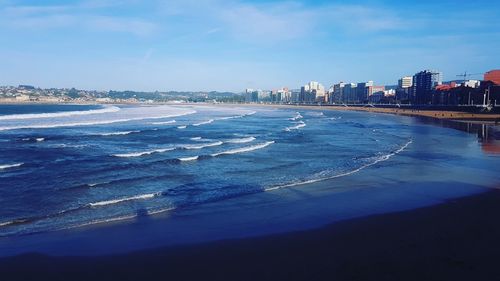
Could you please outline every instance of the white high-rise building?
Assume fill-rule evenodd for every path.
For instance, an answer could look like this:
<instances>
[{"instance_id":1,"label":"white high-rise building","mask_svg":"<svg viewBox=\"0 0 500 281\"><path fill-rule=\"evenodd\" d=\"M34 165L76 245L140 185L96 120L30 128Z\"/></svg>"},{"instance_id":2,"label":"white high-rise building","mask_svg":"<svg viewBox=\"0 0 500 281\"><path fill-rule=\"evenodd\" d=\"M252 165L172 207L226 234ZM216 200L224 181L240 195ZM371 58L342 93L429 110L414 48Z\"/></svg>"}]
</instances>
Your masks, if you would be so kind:
<instances>
[{"instance_id":1,"label":"white high-rise building","mask_svg":"<svg viewBox=\"0 0 500 281\"><path fill-rule=\"evenodd\" d=\"M405 76L400 79L399 78L398 85L400 89L405 89L409 88L413 86L413 77L409 76Z\"/></svg>"}]
</instances>

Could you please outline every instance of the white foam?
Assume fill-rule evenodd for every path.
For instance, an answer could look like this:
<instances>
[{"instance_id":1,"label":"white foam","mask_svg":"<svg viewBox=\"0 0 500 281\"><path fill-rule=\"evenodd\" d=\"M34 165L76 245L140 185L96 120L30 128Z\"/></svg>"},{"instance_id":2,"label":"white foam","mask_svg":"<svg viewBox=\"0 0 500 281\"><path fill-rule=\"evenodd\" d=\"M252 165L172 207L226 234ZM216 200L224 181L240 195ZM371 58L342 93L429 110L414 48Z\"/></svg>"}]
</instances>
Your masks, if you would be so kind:
<instances>
[{"instance_id":1,"label":"white foam","mask_svg":"<svg viewBox=\"0 0 500 281\"><path fill-rule=\"evenodd\" d=\"M336 175L328 177L308 180L306 181L297 182L284 185L277 186L271 187L264 189L264 191L271 191L289 187L293 187L303 185L319 182L323 181L342 177L351 175L359 172L367 168L377 164L381 162L389 160L393 156L398 154L404 151L413 141L409 140L407 143L397 150L386 155L381 156L377 158L372 162L371 162L351 171Z\"/></svg>"},{"instance_id":2,"label":"white foam","mask_svg":"<svg viewBox=\"0 0 500 281\"><path fill-rule=\"evenodd\" d=\"M268 141L268 142L256 145L246 147L235 149L230 150L218 153L212 154L211 155L212 157L216 157L222 155L228 155L241 153L248 152L264 148L270 145L275 143L275 141Z\"/></svg>"},{"instance_id":3,"label":"white foam","mask_svg":"<svg viewBox=\"0 0 500 281\"><path fill-rule=\"evenodd\" d=\"M301 128L306 127L306 123L305 123L302 121L301 120L298 124L298 125L290 127L285 128L285 131L299 130Z\"/></svg>"},{"instance_id":4,"label":"white foam","mask_svg":"<svg viewBox=\"0 0 500 281\"><path fill-rule=\"evenodd\" d=\"M227 120L241 118L248 116L250 116L256 114L256 111L254 111L241 115L231 116L218 118L217 120Z\"/></svg>"},{"instance_id":5,"label":"white foam","mask_svg":"<svg viewBox=\"0 0 500 281\"><path fill-rule=\"evenodd\" d=\"M20 166L24 165L24 163L15 163L17 164L12 164L0 165L0 170L3 170L13 168L22 167Z\"/></svg>"},{"instance_id":6,"label":"white foam","mask_svg":"<svg viewBox=\"0 0 500 281\"><path fill-rule=\"evenodd\" d=\"M191 138L189 139L195 141L202 140L202 137L192 137L194 138Z\"/></svg>"},{"instance_id":7,"label":"white foam","mask_svg":"<svg viewBox=\"0 0 500 281\"><path fill-rule=\"evenodd\" d=\"M193 150L202 149L208 147L219 146L223 144L223 142L219 141L211 143L210 143L198 145L187 145L180 148L191 150Z\"/></svg>"},{"instance_id":8,"label":"white foam","mask_svg":"<svg viewBox=\"0 0 500 281\"><path fill-rule=\"evenodd\" d=\"M42 142L45 141L45 138L36 138L35 140L38 142Z\"/></svg>"},{"instance_id":9,"label":"white foam","mask_svg":"<svg viewBox=\"0 0 500 281\"><path fill-rule=\"evenodd\" d=\"M188 127L186 126L180 126L176 128L180 129L185 129Z\"/></svg>"},{"instance_id":10,"label":"white foam","mask_svg":"<svg viewBox=\"0 0 500 281\"><path fill-rule=\"evenodd\" d=\"M101 201L93 203L89 203L88 206L93 207L99 207L116 204L129 201L140 200L145 200L154 198L162 195L161 191L158 193L153 193L140 195L111 200Z\"/></svg>"},{"instance_id":11,"label":"white foam","mask_svg":"<svg viewBox=\"0 0 500 281\"><path fill-rule=\"evenodd\" d=\"M154 122L151 124L156 125L163 125L172 124L176 123L176 120L169 120L171 121L159 122Z\"/></svg>"},{"instance_id":12,"label":"white foam","mask_svg":"<svg viewBox=\"0 0 500 281\"><path fill-rule=\"evenodd\" d=\"M139 157L147 155L149 155L157 153L163 153L165 152L174 150L176 148L171 147L170 148L166 148L153 150L140 152L131 153L121 154L115 154L112 156L123 158Z\"/></svg>"},{"instance_id":13,"label":"white foam","mask_svg":"<svg viewBox=\"0 0 500 281\"><path fill-rule=\"evenodd\" d=\"M120 111L120 108L115 106L106 106L106 108L83 111L71 111L63 112L47 113L25 114L16 114L10 115L0 116L0 120L18 120L33 119L48 118L65 117L76 116L96 114L111 113Z\"/></svg>"},{"instance_id":14,"label":"white foam","mask_svg":"<svg viewBox=\"0 0 500 281\"><path fill-rule=\"evenodd\" d=\"M298 112L296 112L296 116L289 119L290 120L295 121L303 118L303 116Z\"/></svg>"},{"instance_id":15,"label":"white foam","mask_svg":"<svg viewBox=\"0 0 500 281\"><path fill-rule=\"evenodd\" d=\"M246 143L251 142L257 139L254 137L245 137L247 138L242 138L226 140L225 142L228 143Z\"/></svg>"},{"instance_id":16,"label":"white foam","mask_svg":"<svg viewBox=\"0 0 500 281\"><path fill-rule=\"evenodd\" d=\"M126 122L144 120L169 118L187 115L196 113L196 111L189 111L189 112L159 116L150 116L121 119L93 121L83 122L62 123L54 124L26 125L22 125L7 127L0 127L0 131L8 130L23 129L38 129L53 128L66 127L87 126L102 125L118 123L122 123Z\"/></svg>"},{"instance_id":17,"label":"white foam","mask_svg":"<svg viewBox=\"0 0 500 281\"><path fill-rule=\"evenodd\" d=\"M184 162L187 161L194 161L199 159L199 156L192 156L194 157L189 157L179 158L177 159Z\"/></svg>"},{"instance_id":18,"label":"white foam","mask_svg":"<svg viewBox=\"0 0 500 281\"><path fill-rule=\"evenodd\" d=\"M123 132L119 132L103 133L98 135L103 136L113 136L128 135L134 133L138 133L142 131L121 131Z\"/></svg>"},{"instance_id":19,"label":"white foam","mask_svg":"<svg viewBox=\"0 0 500 281\"><path fill-rule=\"evenodd\" d=\"M194 124L192 125L195 126L199 126L209 124L214 122L215 121L214 119L210 119L210 120Z\"/></svg>"}]
</instances>

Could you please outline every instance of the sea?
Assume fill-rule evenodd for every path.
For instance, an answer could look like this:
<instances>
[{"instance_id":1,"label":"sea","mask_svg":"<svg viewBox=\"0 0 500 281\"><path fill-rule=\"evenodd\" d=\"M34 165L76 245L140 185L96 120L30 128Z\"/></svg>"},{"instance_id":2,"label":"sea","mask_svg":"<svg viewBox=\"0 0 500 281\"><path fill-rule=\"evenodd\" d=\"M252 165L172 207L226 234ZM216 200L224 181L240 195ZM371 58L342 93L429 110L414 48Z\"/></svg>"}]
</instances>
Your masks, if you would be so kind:
<instances>
[{"instance_id":1,"label":"sea","mask_svg":"<svg viewBox=\"0 0 500 281\"><path fill-rule=\"evenodd\" d=\"M301 200L307 201L307 193L316 189L329 195L342 190L369 190L390 182L391 186L403 186L419 182L446 183L450 190L459 190L462 196L465 188L452 188L457 183L486 187L496 187L500 181L498 166L500 158L485 151L478 135L421 121L416 118L363 112L338 111L319 108L309 109L291 107L169 104L165 105L0 105L0 238L48 233L108 224L164 214L176 214L224 204L242 198L255 198L245 201L245 208L258 212L259 201L265 193L275 201L286 200L283 192L303 193ZM421 198L436 203L436 196L422 189ZM407 193L417 194L420 189L412 187ZM404 194L404 188L395 189L397 194ZM402 203L397 197L386 201ZM375 202L367 196L366 202Z\"/></svg>"}]
</instances>

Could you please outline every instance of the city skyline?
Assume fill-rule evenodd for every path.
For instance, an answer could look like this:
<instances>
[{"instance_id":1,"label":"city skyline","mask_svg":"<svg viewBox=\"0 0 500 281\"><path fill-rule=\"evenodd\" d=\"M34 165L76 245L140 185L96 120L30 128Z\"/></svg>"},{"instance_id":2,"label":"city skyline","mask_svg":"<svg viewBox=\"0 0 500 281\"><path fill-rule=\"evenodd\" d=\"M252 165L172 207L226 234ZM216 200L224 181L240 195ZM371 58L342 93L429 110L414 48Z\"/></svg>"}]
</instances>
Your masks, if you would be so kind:
<instances>
[{"instance_id":1,"label":"city skyline","mask_svg":"<svg viewBox=\"0 0 500 281\"><path fill-rule=\"evenodd\" d=\"M18 1L0 0L0 34L4 40L0 46L0 57L6 66L0 70L1 85L31 84L45 88L56 87L74 87L83 89L152 91L156 90L201 91L211 90L240 92L245 88L273 89L282 85L295 90L307 81L320 81L326 86L342 81L375 81L382 85L395 85L400 77L411 75L423 69L438 69L444 73L444 80L458 80L457 75L464 72L477 73L497 68L500 63L495 47L499 42L499 19L494 16L500 4L483 1L471 3L463 1L446 1L438 3L427 1L411 4L394 1L354 1L333 3L329 1L220 1L214 0L192 1L152 1L147 4L132 0L112 1Z\"/></svg>"}]
</instances>

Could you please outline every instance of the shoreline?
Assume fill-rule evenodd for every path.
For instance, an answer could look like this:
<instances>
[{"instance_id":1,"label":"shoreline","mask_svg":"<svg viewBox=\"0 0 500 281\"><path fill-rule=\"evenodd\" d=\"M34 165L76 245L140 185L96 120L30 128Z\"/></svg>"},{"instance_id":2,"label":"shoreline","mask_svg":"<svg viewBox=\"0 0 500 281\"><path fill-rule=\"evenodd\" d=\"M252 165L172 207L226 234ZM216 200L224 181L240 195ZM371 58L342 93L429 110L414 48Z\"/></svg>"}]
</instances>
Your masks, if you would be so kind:
<instances>
[{"instance_id":1,"label":"shoreline","mask_svg":"<svg viewBox=\"0 0 500 281\"><path fill-rule=\"evenodd\" d=\"M460 121L465 122L469 121L476 122L480 122L486 124L500 124L500 113L471 113L459 111L441 110L428 110L414 109L396 108L372 107L367 105L363 106L322 105L303 105L281 104L262 104L240 103L181 103L167 102L145 103L110 102L105 103L95 102L61 102L57 103L51 102L10 102L0 101L0 105L130 105L145 106L164 105L181 106L186 105L190 106L194 105L205 106L229 106L252 107L264 107L283 108L313 110L324 110L351 111L355 111L390 114L408 116L426 117L441 120Z\"/></svg>"},{"instance_id":2,"label":"shoreline","mask_svg":"<svg viewBox=\"0 0 500 281\"><path fill-rule=\"evenodd\" d=\"M61 279L82 280L105 280L116 279L125 280L154 279L164 275L177 280L368 280L496 280L500 273L497 262L500 258L499 245L500 226L494 216L500 212L500 190L491 191L457 199L451 199L442 204L407 211L362 217L338 222L317 229L251 238L236 239L139 251L131 253L96 257L54 257L38 254L27 254L20 256L0 259L0 271L6 280L57 280Z\"/></svg>"},{"instance_id":3,"label":"shoreline","mask_svg":"<svg viewBox=\"0 0 500 281\"><path fill-rule=\"evenodd\" d=\"M368 112L377 113L381 113L414 117L426 117L439 120L462 121L464 122L469 121L473 121L485 123L489 123L497 121L500 122L500 114L493 113L493 114L486 113L482 114L462 112L458 111L423 110L398 108L386 108L362 106L351 106L347 107L343 106L327 105L298 105L276 104L229 104L211 104L218 106L225 106L229 105L233 106L252 107L261 107L282 108L293 109L316 110L348 111Z\"/></svg>"}]
</instances>

